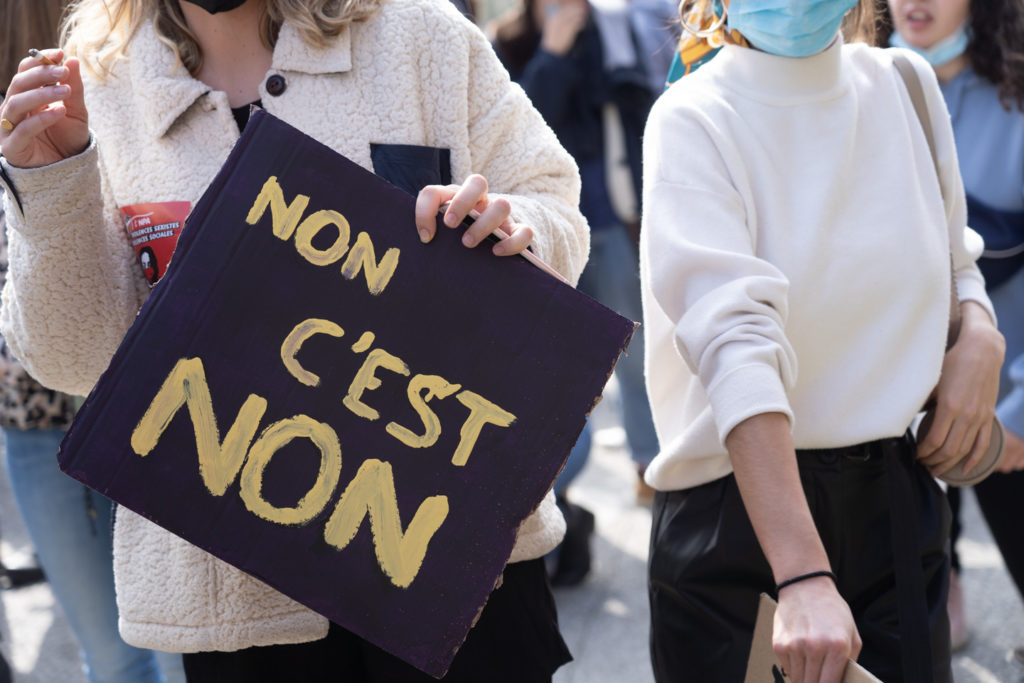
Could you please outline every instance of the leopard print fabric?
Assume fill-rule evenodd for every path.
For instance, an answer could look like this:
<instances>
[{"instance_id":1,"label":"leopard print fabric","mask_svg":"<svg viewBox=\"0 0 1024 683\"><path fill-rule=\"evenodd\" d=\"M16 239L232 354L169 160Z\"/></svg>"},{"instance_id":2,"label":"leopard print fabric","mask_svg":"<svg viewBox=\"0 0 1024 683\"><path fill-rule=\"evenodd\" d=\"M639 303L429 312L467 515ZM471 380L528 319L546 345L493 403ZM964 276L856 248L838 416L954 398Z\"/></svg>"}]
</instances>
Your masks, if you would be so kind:
<instances>
[{"instance_id":1,"label":"leopard print fabric","mask_svg":"<svg viewBox=\"0 0 1024 683\"><path fill-rule=\"evenodd\" d=\"M0 336L0 427L16 429L62 429L69 425L74 415L74 401L72 396L48 389L35 381L14 357L5 341ZM2 203L0 203L0 289L4 284L8 267L6 230Z\"/></svg>"}]
</instances>

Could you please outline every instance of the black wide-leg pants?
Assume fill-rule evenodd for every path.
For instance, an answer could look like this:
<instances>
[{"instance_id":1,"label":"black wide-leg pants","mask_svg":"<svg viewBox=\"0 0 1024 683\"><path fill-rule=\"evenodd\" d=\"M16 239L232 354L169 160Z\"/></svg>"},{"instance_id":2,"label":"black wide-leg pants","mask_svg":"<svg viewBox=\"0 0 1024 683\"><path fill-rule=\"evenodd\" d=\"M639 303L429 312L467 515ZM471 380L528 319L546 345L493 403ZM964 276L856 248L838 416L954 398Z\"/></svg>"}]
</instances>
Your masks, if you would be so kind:
<instances>
[{"instance_id":1,"label":"black wide-leg pants","mask_svg":"<svg viewBox=\"0 0 1024 683\"><path fill-rule=\"evenodd\" d=\"M800 476L811 511L838 580L838 589L851 608L864 645L858 661L886 683L950 683L952 679L948 620L945 608L949 572L948 543L950 515L944 494L927 471L914 460L914 441L909 435L845 448L797 452ZM649 564L652 663L658 683L678 683L690 681L736 683L744 679L760 593L773 594L775 580L755 536L733 475L689 489L655 495Z\"/></svg>"},{"instance_id":2,"label":"black wide-leg pants","mask_svg":"<svg viewBox=\"0 0 1024 683\"><path fill-rule=\"evenodd\" d=\"M477 622L462 645L442 683L550 683L554 670L572 659L559 631L556 607L549 585L543 558L506 565L501 586L492 592ZM232 652L208 652L186 653L183 658L187 683L433 683L437 680L332 622L327 637L313 642L252 647Z\"/></svg>"}]
</instances>

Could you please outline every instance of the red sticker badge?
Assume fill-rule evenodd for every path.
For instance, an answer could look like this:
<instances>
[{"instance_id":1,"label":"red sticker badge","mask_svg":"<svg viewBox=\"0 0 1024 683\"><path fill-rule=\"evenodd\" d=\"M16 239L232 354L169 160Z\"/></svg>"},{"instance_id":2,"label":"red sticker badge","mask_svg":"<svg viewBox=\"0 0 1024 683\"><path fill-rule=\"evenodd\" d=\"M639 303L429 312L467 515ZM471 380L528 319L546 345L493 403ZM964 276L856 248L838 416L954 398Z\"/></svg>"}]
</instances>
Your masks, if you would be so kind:
<instances>
[{"instance_id":1,"label":"red sticker badge","mask_svg":"<svg viewBox=\"0 0 1024 683\"><path fill-rule=\"evenodd\" d=\"M183 201L138 204L121 207L120 212L125 226L143 272L150 286L154 285L164 273L172 257L181 230L191 207L190 202Z\"/></svg>"}]
</instances>

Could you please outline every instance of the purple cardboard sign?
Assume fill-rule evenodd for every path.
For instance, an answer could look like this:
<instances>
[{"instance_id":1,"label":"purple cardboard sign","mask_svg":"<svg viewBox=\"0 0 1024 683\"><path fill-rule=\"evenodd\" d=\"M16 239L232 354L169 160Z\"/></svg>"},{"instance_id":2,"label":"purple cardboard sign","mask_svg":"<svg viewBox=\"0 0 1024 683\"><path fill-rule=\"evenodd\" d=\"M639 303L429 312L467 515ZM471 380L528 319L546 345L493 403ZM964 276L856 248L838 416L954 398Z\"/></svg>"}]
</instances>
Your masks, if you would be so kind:
<instances>
[{"instance_id":1,"label":"purple cardboard sign","mask_svg":"<svg viewBox=\"0 0 1024 683\"><path fill-rule=\"evenodd\" d=\"M79 413L62 446L59 465L68 474L437 678L445 672L510 556L517 529L542 499L561 467L635 325L520 258L496 258L487 244L471 250L460 245L461 232L440 228L431 244L420 244L414 225L414 199L281 121L257 111L228 160L187 221L170 268L149 297L107 369Z\"/></svg>"}]
</instances>

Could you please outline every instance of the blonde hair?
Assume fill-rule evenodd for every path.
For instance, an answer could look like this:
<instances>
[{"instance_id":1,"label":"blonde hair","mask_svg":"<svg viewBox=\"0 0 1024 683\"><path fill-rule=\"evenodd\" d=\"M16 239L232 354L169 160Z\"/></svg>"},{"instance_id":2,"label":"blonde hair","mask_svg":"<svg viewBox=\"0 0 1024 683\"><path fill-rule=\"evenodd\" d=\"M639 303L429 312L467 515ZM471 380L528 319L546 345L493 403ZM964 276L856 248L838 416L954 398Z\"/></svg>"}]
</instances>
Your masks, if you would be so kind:
<instances>
[{"instance_id":1,"label":"blonde hair","mask_svg":"<svg viewBox=\"0 0 1024 683\"><path fill-rule=\"evenodd\" d=\"M126 55L127 46L144 22L152 21L160 40L172 49L181 63L195 76L203 62L202 52L182 13L178 0L76 0L70 6L61 30L61 39L66 51L80 59L87 68L101 76L108 74L114 62ZM281 25L285 22L295 25L304 41L312 46L322 47L351 23L367 20L378 10L381 0L264 0L260 25L260 36L265 46L273 48Z\"/></svg>"}]
</instances>

